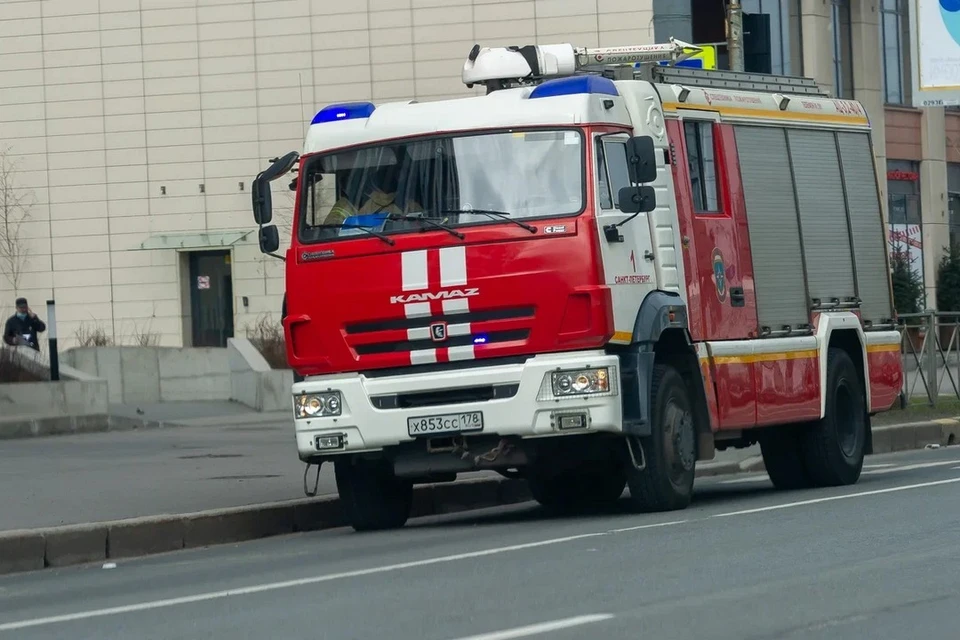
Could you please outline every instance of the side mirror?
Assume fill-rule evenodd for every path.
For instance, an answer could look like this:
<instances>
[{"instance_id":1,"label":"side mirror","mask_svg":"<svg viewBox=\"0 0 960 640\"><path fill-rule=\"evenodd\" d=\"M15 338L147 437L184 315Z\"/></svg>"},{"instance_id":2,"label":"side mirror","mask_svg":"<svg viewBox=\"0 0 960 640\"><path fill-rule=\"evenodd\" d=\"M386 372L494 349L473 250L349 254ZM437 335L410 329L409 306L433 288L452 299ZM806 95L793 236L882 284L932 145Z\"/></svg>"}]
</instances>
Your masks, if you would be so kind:
<instances>
[{"instance_id":1,"label":"side mirror","mask_svg":"<svg viewBox=\"0 0 960 640\"><path fill-rule=\"evenodd\" d=\"M653 211L656 207L656 197L655 188L648 186L641 186L639 187L624 187L619 190L618 197L618 207L621 212L629 214L634 214Z\"/></svg>"},{"instance_id":2,"label":"side mirror","mask_svg":"<svg viewBox=\"0 0 960 640\"><path fill-rule=\"evenodd\" d=\"M292 168L299 159L299 155L297 151L292 151L287 154L279 158L273 160L271 166L262 172L260 176L268 183L282 176L292 169Z\"/></svg>"},{"instance_id":3,"label":"side mirror","mask_svg":"<svg viewBox=\"0 0 960 640\"><path fill-rule=\"evenodd\" d=\"M269 224L272 219L272 204L271 189L269 181L265 180L262 174L253 181L251 186L253 214L255 222L259 225Z\"/></svg>"},{"instance_id":4,"label":"side mirror","mask_svg":"<svg viewBox=\"0 0 960 640\"><path fill-rule=\"evenodd\" d=\"M275 253L279 248L280 242L278 228L274 225L270 225L266 226L261 226L259 233L259 244L262 253Z\"/></svg>"},{"instance_id":5,"label":"side mirror","mask_svg":"<svg viewBox=\"0 0 960 640\"><path fill-rule=\"evenodd\" d=\"M637 136L631 138L627 141L626 148L629 176L632 183L639 184L654 182L657 176L656 149L653 138L649 136Z\"/></svg>"}]
</instances>

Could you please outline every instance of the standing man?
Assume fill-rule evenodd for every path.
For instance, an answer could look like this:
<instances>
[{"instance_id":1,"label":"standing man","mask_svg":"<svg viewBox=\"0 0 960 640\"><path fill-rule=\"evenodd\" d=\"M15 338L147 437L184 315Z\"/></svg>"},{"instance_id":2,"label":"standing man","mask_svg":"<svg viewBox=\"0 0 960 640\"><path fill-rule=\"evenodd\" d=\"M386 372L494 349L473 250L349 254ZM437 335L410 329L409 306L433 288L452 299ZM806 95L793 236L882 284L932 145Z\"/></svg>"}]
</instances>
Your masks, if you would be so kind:
<instances>
[{"instance_id":1,"label":"standing man","mask_svg":"<svg viewBox=\"0 0 960 640\"><path fill-rule=\"evenodd\" d=\"M39 334L46 330L46 326L30 308L26 299L21 297L16 300L16 313L6 321L3 337L5 343L12 346L28 346L39 352Z\"/></svg>"}]
</instances>

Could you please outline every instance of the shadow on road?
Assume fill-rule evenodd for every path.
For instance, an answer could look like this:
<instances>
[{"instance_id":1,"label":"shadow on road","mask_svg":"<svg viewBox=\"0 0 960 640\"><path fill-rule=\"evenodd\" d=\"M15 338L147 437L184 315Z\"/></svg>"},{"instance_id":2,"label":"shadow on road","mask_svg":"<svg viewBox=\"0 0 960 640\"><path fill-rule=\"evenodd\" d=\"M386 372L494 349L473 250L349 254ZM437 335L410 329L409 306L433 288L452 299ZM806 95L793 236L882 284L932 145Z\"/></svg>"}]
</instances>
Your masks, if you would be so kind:
<instances>
[{"instance_id":1,"label":"shadow on road","mask_svg":"<svg viewBox=\"0 0 960 640\"><path fill-rule=\"evenodd\" d=\"M479 513L473 512L445 515L442 522L432 521L410 525L425 529L436 528L448 528L452 526L489 526L535 522L554 521L573 522L613 516L634 516L638 513L633 511L625 498L621 498L617 503L611 506L590 508L572 513L556 513L533 503L509 507L504 511ZM778 493L768 483L759 482L755 484L721 485L713 483L706 486L696 488L690 509L694 509L715 506Z\"/></svg>"}]
</instances>

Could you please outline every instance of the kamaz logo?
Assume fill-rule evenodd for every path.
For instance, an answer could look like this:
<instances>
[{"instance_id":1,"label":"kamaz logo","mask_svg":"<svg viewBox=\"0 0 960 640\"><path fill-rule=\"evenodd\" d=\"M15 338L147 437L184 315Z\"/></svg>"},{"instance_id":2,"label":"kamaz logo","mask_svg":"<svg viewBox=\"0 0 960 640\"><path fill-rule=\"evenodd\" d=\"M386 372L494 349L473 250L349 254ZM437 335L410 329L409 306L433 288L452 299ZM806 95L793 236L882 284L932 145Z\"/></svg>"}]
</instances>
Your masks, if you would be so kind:
<instances>
[{"instance_id":1,"label":"kamaz logo","mask_svg":"<svg viewBox=\"0 0 960 640\"><path fill-rule=\"evenodd\" d=\"M418 302L427 302L437 300L446 300L466 298L475 296L479 294L479 288L467 288L463 289L449 290L437 292L431 292L413 293L404 295L392 296L390 300L391 304L404 304Z\"/></svg>"}]
</instances>

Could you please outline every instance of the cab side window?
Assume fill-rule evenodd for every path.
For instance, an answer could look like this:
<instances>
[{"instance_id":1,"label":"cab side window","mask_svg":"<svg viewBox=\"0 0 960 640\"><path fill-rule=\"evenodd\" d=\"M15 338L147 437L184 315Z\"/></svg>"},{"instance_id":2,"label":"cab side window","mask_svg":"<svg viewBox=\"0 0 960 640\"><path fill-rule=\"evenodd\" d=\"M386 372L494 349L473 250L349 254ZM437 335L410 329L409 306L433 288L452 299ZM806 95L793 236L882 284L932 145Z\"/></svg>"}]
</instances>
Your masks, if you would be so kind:
<instances>
[{"instance_id":1,"label":"cab side window","mask_svg":"<svg viewBox=\"0 0 960 640\"><path fill-rule=\"evenodd\" d=\"M619 205L619 193L620 189L631 185L629 175L626 150L626 141L622 139L609 139L599 138L597 142L598 180L598 188L600 196L600 207L605 210L616 209Z\"/></svg>"},{"instance_id":2,"label":"cab side window","mask_svg":"<svg viewBox=\"0 0 960 640\"><path fill-rule=\"evenodd\" d=\"M708 121L689 121L684 121L684 132L692 194L695 211L699 213L720 213L720 208L717 183L716 162L716 155L713 131L713 123Z\"/></svg>"},{"instance_id":3,"label":"cab side window","mask_svg":"<svg viewBox=\"0 0 960 640\"><path fill-rule=\"evenodd\" d=\"M596 166L597 186L598 197L601 210L609 210L613 209L613 202L611 194L610 186L607 174L606 161L602 140L598 138L596 141L596 154L597 162Z\"/></svg>"}]
</instances>

